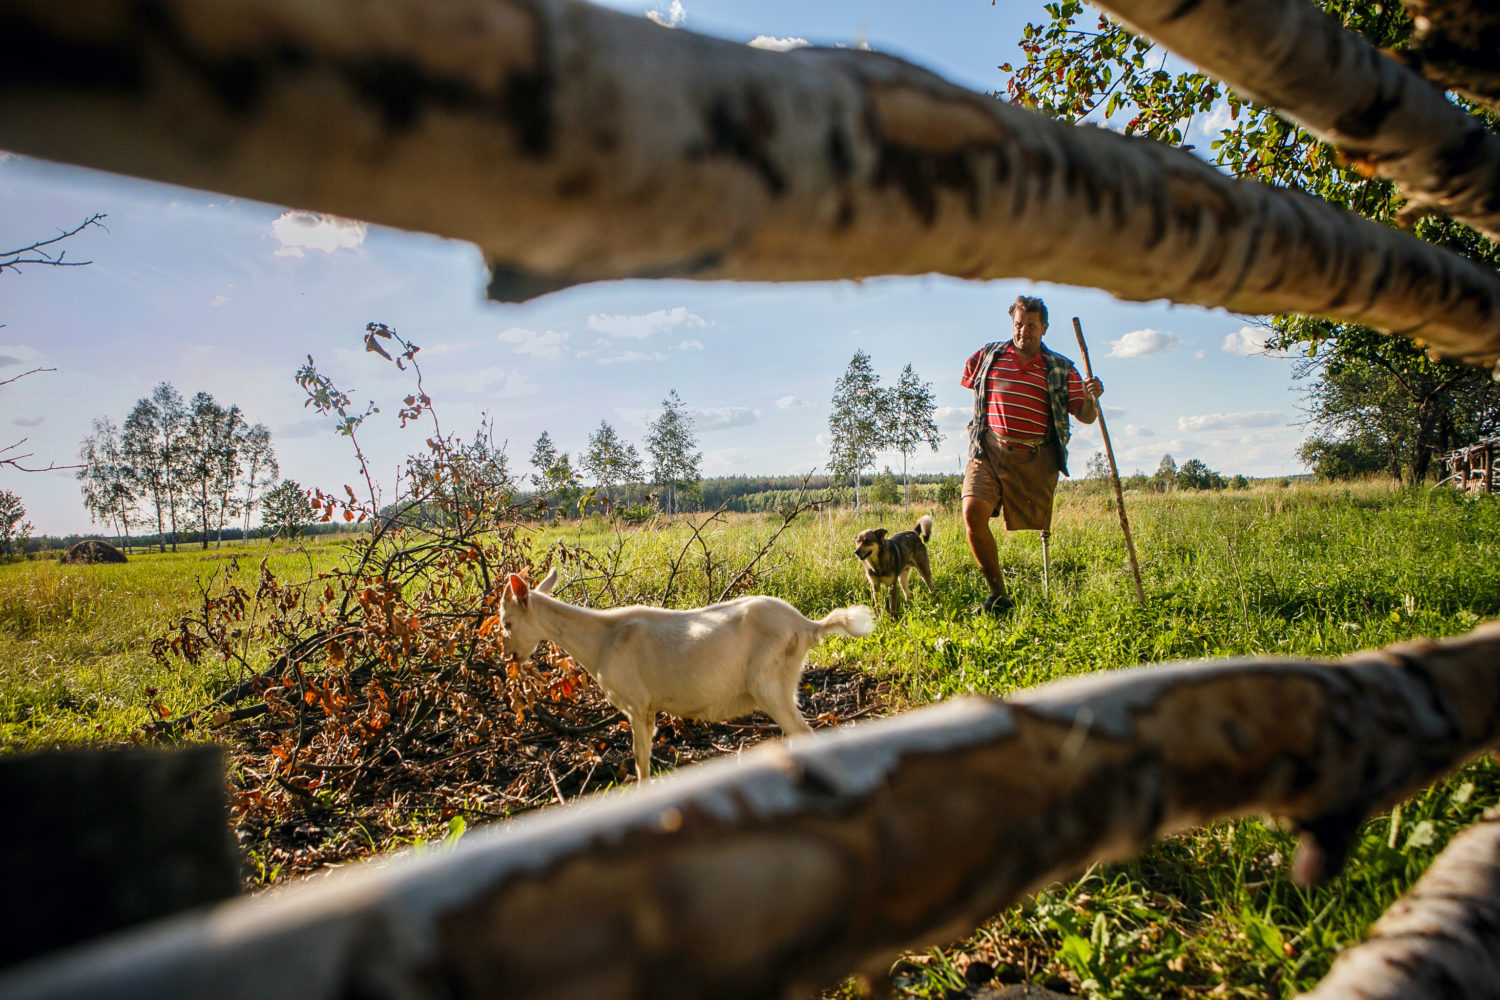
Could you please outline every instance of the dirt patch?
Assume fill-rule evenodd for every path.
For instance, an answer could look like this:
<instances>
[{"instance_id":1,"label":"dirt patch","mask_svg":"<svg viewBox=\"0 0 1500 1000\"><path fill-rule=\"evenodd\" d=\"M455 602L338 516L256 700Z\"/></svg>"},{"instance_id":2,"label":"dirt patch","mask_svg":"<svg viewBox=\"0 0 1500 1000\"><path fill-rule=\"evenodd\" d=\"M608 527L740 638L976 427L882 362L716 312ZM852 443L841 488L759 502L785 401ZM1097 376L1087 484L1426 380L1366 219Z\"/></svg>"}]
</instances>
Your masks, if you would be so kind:
<instances>
[{"instance_id":1,"label":"dirt patch","mask_svg":"<svg viewBox=\"0 0 1500 1000\"><path fill-rule=\"evenodd\" d=\"M592 687L564 705L535 704L527 722L493 727L505 737L473 741L470 720L510 710L498 701L482 698L470 708L469 721L452 714L405 749L396 765L371 770L371 780L337 796L321 795L316 780L308 788L265 780L266 747L286 724L272 716L232 734L229 747L234 830L245 860L246 888L286 881L392 848L441 839L462 828L511 817L635 780L629 727ZM759 713L731 722L710 724L661 715L652 757L657 774L742 751L782 733L768 717ZM889 713L889 682L843 667L807 668L802 677L800 707L814 728L821 729ZM320 765L309 763L301 769L315 773Z\"/></svg>"}]
</instances>

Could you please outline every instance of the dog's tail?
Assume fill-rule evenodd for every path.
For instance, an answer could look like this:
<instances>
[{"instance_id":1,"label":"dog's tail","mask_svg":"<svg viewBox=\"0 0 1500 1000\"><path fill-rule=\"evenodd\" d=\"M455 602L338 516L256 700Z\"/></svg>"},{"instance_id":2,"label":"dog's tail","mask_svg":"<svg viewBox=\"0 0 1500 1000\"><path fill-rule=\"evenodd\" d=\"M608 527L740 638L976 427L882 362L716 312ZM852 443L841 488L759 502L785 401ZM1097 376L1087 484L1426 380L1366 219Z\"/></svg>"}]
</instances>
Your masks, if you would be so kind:
<instances>
[{"instance_id":1,"label":"dog's tail","mask_svg":"<svg viewBox=\"0 0 1500 1000\"><path fill-rule=\"evenodd\" d=\"M924 543L930 540L933 528L933 518L929 515L923 515L916 523L915 529Z\"/></svg>"},{"instance_id":2,"label":"dog's tail","mask_svg":"<svg viewBox=\"0 0 1500 1000\"><path fill-rule=\"evenodd\" d=\"M817 623L819 640L834 632L857 638L870 634L876 628L872 609L864 605L855 605L835 610Z\"/></svg>"}]
</instances>

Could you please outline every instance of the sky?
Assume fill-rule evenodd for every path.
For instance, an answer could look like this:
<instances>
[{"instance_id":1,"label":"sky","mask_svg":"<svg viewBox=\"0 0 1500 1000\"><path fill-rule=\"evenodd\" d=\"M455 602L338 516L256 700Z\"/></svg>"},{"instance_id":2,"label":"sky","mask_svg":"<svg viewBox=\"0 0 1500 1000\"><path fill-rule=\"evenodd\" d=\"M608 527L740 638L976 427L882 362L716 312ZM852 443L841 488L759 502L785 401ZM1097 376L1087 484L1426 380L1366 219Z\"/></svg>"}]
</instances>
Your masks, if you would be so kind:
<instances>
[{"instance_id":1,"label":"sky","mask_svg":"<svg viewBox=\"0 0 1500 1000\"><path fill-rule=\"evenodd\" d=\"M33 465L72 463L96 416L122 422L136 401L167 380L187 398L202 390L270 428L283 477L337 491L360 476L351 446L310 410L293 376L307 357L359 402L379 405L361 439L388 500L403 455L420 450L428 428L399 430L396 412L413 383L361 346L366 322L383 322L423 348L417 358L446 430L469 436L486 416L522 473L541 432L576 457L603 419L642 451L648 425L674 388L695 421L705 476L803 474L826 465L829 401L855 350L867 351L884 384L892 386L907 363L933 387L943 444L914 458L912 472L959 472L973 396L958 384L966 358L985 343L1010 336L1006 310L1017 294L1042 295L1052 314L1047 345L1078 359L1070 317L1080 317L1097 375L1105 382L1104 415L1122 474L1155 469L1162 455L1201 460L1226 475L1269 476L1303 471L1294 452L1307 433L1289 361L1265 354L1257 318L1192 307L1118 302L1102 291L1020 281L970 282L939 276L792 284L623 280L581 286L517 305L487 302L481 256L473 245L0 152L0 251L50 237L100 212L106 228L86 230L67 242L67 257L89 266L0 272L0 381L45 368L0 388L0 444ZM862 45L902 57L977 91L1001 91L1025 21L1043 19L1040 0L988 2L668 0L668 4L609 3L668 26L761 46ZM93 529L72 470L27 473L0 466L0 487L20 495L38 534L86 533ZM1072 470L1081 476L1088 455L1102 447L1098 426L1075 425ZM1195 122L1190 136L1204 149L1211 121ZM900 471L899 455L879 459Z\"/></svg>"}]
</instances>

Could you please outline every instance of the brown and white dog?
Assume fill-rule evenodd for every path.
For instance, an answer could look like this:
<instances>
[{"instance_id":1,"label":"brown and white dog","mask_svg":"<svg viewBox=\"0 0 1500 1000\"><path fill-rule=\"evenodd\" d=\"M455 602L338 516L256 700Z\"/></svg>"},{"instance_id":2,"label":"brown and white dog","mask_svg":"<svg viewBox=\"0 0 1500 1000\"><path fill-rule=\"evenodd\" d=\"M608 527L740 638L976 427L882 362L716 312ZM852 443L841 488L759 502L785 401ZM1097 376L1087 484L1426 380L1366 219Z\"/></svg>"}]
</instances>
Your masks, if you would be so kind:
<instances>
[{"instance_id":1,"label":"brown and white dog","mask_svg":"<svg viewBox=\"0 0 1500 1000\"><path fill-rule=\"evenodd\" d=\"M900 614L903 598L910 600L908 581L911 570L916 569L929 591L934 592L926 543L931 537L933 522L930 516L924 515L917 522L914 528L889 537L885 528L867 529L857 534L855 552L862 561L875 604L880 605L879 589L882 585L889 588L887 607L892 615Z\"/></svg>"}]
</instances>

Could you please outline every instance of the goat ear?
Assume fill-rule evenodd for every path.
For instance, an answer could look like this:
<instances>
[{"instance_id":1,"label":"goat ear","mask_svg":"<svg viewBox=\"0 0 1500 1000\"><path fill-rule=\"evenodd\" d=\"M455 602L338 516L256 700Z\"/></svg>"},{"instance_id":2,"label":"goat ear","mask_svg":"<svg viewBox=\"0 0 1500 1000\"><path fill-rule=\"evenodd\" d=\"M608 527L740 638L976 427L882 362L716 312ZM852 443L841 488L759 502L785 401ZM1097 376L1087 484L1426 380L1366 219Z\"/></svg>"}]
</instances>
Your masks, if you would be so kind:
<instances>
[{"instance_id":1,"label":"goat ear","mask_svg":"<svg viewBox=\"0 0 1500 1000\"><path fill-rule=\"evenodd\" d=\"M529 591L526 581L522 576L512 573L508 579L509 596L523 608L529 608Z\"/></svg>"},{"instance_id":2,"label":"goat ear","mask_svg":"<svg viewBox=\"0 0 1500 1000\"><path fill-rule=\"evenodd\" d=\"M535 590L540 593L550 595L559 579L557 568L553 566L548 573L542 582L536 585Z\"/></svg>"}]
</instances>

